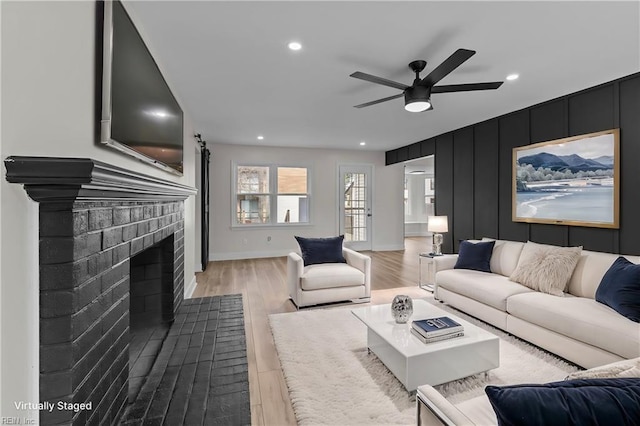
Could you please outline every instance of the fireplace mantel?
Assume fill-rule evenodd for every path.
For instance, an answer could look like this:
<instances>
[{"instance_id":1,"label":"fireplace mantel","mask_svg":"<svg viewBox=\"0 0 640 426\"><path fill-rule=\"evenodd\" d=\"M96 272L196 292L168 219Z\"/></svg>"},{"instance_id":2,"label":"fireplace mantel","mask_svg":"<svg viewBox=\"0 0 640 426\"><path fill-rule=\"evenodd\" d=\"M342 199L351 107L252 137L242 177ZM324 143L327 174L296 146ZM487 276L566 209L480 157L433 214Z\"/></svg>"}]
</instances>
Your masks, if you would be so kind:
<instances>
[{"instance_id":1,"label":"fireplace mantel","mask_svg":"<svg viewBox=\"0 0 640 426\"><path fill-rule=\"evenodd\" d=\"M135 172L95 160L86 158L29 157L21 156L10 156L5 161L7 182L22 184L31 199L38 202L112 201L184 200L198 191L193 187Z\"/></svg>"}]
</instances>

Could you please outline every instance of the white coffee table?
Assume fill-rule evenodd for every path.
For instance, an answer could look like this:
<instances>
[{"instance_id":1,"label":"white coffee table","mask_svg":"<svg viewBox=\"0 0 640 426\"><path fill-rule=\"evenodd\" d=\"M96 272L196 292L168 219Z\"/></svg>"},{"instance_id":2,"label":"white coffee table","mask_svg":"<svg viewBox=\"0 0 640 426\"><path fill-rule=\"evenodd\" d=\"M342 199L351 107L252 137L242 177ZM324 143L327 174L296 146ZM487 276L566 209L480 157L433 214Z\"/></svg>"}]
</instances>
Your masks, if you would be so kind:
<instances>
[{"instance_id":1,"label":"white coffee table","mask_svg":"<svg viewBox=\"0 0 640 426\"><path fill-rule=\"evenodd\" d=\"M390 305L374 305L351 310L353 314L367 326L367 346L400 381L408 391L415 391L419 385L436 385L459 379L495 368L499 367L499 338L488 332L423 300L413 300L414 313L407 324L397 324L392 317ZM425 344L410 332L412 320L430 318L448 316L464 326L464 336L447 340Z\"/></svg>"}]
</instances>

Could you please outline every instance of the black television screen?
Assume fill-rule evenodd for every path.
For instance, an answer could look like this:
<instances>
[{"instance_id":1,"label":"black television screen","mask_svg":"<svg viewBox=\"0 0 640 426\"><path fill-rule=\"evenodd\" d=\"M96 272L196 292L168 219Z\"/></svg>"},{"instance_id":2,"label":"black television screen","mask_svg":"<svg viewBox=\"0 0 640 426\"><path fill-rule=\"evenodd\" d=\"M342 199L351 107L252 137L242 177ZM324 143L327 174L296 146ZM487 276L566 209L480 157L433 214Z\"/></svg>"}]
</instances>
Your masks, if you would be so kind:
<instances>
[{"instance_id":1,"label":"black television screen","mask_svg":"<svg viewBox=\"0 0 640 426\"><path fill-rule=\"evenodd\" d=\"M183 112L168 86L156 63L122 4L118 1L106 1L98 5L103 7L102 74L102 99L101 142L174 173L181 174L183 170Z\"/></svg>"}]
</instances>

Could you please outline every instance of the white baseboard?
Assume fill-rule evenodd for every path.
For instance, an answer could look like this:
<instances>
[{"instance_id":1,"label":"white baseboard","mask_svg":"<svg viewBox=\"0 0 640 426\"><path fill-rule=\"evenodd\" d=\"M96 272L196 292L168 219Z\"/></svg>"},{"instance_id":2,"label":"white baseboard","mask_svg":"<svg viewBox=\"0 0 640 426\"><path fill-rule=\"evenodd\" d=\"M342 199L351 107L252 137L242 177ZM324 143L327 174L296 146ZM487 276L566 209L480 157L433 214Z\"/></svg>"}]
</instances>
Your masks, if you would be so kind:
<instances>
[{"instance_id":1,"label":"white baseboard","mask_svg":"<svg viewBox=\"0 0 640 426\"><path fill-rule=\"evenodd\" d=\"M196 278L195 274L191 281L185 288L185 293L184 298L187 299L191 298L195 289L197 285Z\"/></svg>"},{"instance_id":2,"label":"white baseboard","mask_svg":"<svg viewBox=\"0 0 640 426\"><path fill-rule=\"evenodd\" d=\"M401 243L399 244L378 245L377 245L373 247L373 251L391 251L404 250L404 245L405 244Z\"/></svg>"},{"instance_id":3,"label":"white baseboard","mask_svg":"<svg viewBox=\"0 0 640 426\"><path fill-rule=\"evenodd\" d=\"M209 261L232 260L251 259L260 258L281 257L286 256L291 252L295 250L292 249L279 249L281 250L263 251L256 251L236 252L214 253L210 253Z\"/></svg>"}]
</instances>

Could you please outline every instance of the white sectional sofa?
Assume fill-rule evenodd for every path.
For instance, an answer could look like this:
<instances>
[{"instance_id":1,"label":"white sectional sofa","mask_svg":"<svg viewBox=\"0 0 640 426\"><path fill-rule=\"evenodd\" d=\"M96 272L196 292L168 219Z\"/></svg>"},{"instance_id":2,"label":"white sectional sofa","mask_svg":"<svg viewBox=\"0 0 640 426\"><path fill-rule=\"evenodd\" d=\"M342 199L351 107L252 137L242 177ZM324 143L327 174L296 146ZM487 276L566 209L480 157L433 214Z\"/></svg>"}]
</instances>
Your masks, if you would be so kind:
<instances>
[{"instance_id":1,"label":"white sectional sofa","mask_svg":"<svg viewBox=\"0 0 640 426\"><path fill-rule=\"evenodd\" d=\"M488 426L497 424L497 417L486 394L453 404L442 396L436 389L429 385L422 385L417 390L417 426ZM630 359L594 368L589 370L572 373L566 378L571 379L604 378L621 378L640 377L640 358Z\"/></svg>"},{"instance_id":2,"label":"white sectional sofa","mask_svg":"<svg viewBox=\"0 0 640 426\"><path fill-rule=\"evenodd\" d=\"M525 243L497 240L490 261L491 273L462 269L453 269L458 257L448 256L435 259L436 275L434 296L439 300L590 370L579 372L575 378L588 378L589 374L594 373L594 377L634 377L640 377L640 324L632 321L605 305L595 301L595 293L603 276L619 255L587 251L583 251L562 297L541 293L509 280L516 267ZM479 396L453 405L430 385L418 387L417 395L418 425L425 426L439 425L456 426L497 424L496 416L486 395ZM640 256L623 256L635 264L640 263Z\"/></svg>"},{"instance_id":3,"label":"white sectional sofa","mask_svg":"<svg viewBox=\"0 0 640 426\"><path fill-rule=\"evenodd\" d=\"M538 292L512 281L508 278L514 271L525 243L497 240L490 261L491 273L462 269L453 269L457 258L450 256L435 259L436 281L434 296L441 301L586 368L593 367L640 356L640 325L595 300L595 294L602 277L619 255L584 250L567 286L563 297ZM624 256L632 262L640 263L640 256Z\"/></svg>"}]
</instances>

